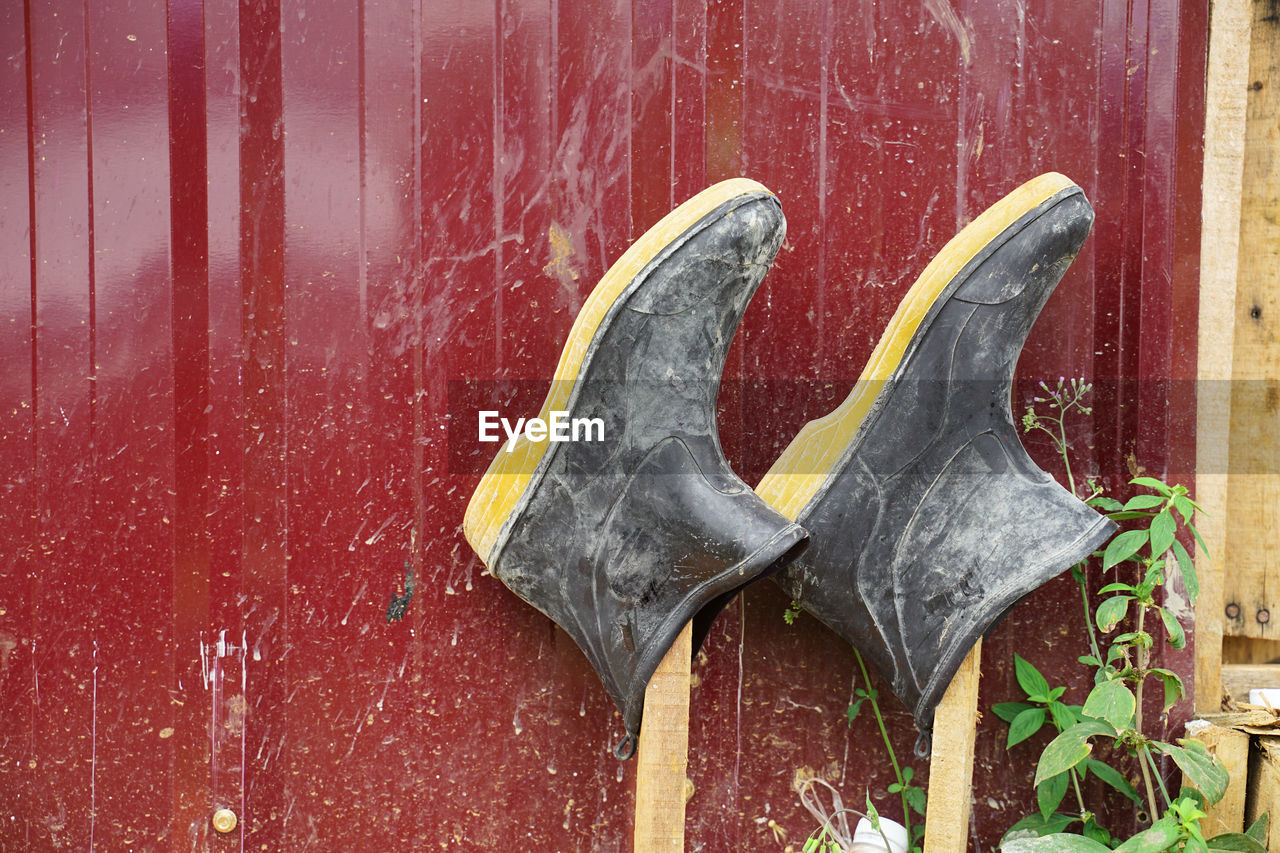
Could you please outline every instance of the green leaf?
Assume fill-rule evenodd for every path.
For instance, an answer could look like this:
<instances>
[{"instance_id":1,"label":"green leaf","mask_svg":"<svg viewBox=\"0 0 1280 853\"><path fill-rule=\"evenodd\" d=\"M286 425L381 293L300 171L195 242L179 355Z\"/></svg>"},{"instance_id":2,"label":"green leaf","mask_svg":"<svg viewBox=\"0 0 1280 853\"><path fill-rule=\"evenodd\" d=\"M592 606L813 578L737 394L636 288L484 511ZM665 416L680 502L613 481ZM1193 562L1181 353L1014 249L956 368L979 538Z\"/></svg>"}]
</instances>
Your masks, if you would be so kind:
<instances>
[{"instance_id":1,"label":"green leaf","mask_svg":"<svg viewBox=\"0 0 1280 853\"><path fill-rule=\"evenodd\" d=\"M1128 840L1116 848L1117 853L1162 853L1167 850L1178 841L1180 833L1178 823L1167 817L1158 821L1148 829L1133 836Z\"/></svg>"},{"instance_id":2,"label":"green leaf","mask_svg":"<svg viewBox=\"0 0 1280 853\"><path fill-rule=\"evenodd\" d=\"M1141 494L1132 498L1125 503L1121 509L1127 511L1146 509L1150 509L1164 504L1167 499L1159 495Z\"/></svg>"},{"instance_id":3,"label":"green leaf","mask_svg":"<svg viewBox=\"0 0 1280 853\"><path fill-rule=\"evenodd\" d=\"M1033 838L1018 838L1003 842L1000 847L1001 853L1110 853L1110 848L1098 842L1076 834L1054 834Z\"/></svg>"},{"instance_id":4,"label":"green leaf","mask_svg":"<svg viewBox=\"0 0 1280 853\"><path fill-rule=\"evenodd\" d=\"M1197 574L1193 561L1183 545L1175 539L1171 546L1175 556L1191 603L1195 604L1200 588Z\"/></svg>"},{"instance_id":5,"label":"green leaf","mask_svg":"<svg viewBox=\"0 0 1280 853\"><path fill-rule=\"evenodd\" d=\"M1194 525L1190 524L1186 524L1187 528L1191 531L1201 549L1206 556L1210 556L1210 551Z\"/></svg>"},{"instance_id":6,"label":"green leaf","mask_svg":"<svg viewBox=\"0 0 1280 853\"><path fill-rule=\"evenodd\" d=\"M789 625L794 624L801 612L800 606L797 601L792 601L783 612L783 618L785 623Z\"/></svg>"},{"instance_id":7,"label":"green leaf","mask_svg":"<svg viewBox=\"0 0 1280 853\"><path fill-rule=\"evenodd\" d=\"M1085 655L1077 658L1078 662L1089 666L1098 667L1102 667L1102 662L1097 658L1092 655Z\"/></svg>"},{"instance_id":8,"label":"green leaf","mask_svg":"<svg viewBox=\"0 0 1280 853\"><path fill-rule=\"evenodd\" d=\"M1188 801L1202 812L1206 806L1203 794L1196 789L1183 784L1180 788L1175 802L1182 801Z\"/></svg>"},{"instance_id":9,"label":"green leaf","mask_svg":"<svg viewBox=\"0 0 1280 853\"><path fill-rule=\"evenodd\" d=\"M1010 723L1023 711L1035 707L1027 702L1007 702L997 704L992 707L992 711L995 715L1006 723Z\"/></svg>"},{"instance_id":10,"label":"green leaf","mask_svg":"<svg viewBox=\"0 0 1280 853\"><path fill-rule=\"evenodd\" d=\"M1125 617L1131 596L1115 596L1105 600L1098 606L1095 618L1096 623L1100 630L1106 633L1114 629L1119 622Z\"/></svg>"},{"instance_id":11,"label":"green leaf","mask_svg":"<svg viewBox=\"0 0 1280 853\"><path fill-rule=\"evenodd\" d=\"M1046 819L1053 814L1061 803L1067 792L1069 780L1068 773L1062 773L1047 780L1036 788L1038 806L1041 814Z\"/></svg>"},{"instance_id":12,"label":"green leaf","mask_svg":"<svg viewBox=\"0 0 1280 853\"><path fill-rule=\"evenodd\" d=\"M1178 511L1186 523L1190 523L1195 510L1195 504L1189 499L1181 495L1176 495L1173 499L1174 506Z\"/></svg>"},{"instance_id":13,"label":"green leaf","mask_svg":"<svg viewBox=\"0 0 1280 853\"><path fill-rule=\"evenodd\" d=\"M1121 731L1132 728L1136 704L1135 696L1124 682L1117 679L1102 682L1093 688L1083 705L1083 713L1088 717L1105 720L1117 731Z\"/></svg>"},{"instance_id":14,"label":"green leaf","mask_svg":"<svg viewBox=\"0 0 1280 853\"><path fill-rule=\"evenodd\" d=\"M1184 694L1184 688L1181 678L1175 673L1169 670L1160 668L1152 668L1147 672L1160 678L1164 687L1164 711L1168 711Z\"/></svg>"},{"instance_id":15,"label":"green leaf","mask_svg":"<svg viewBox=\"0 0 1280 853\"><path fill-rule=\"evenodd\" d=\"M1207 803L1211 805L1220 801L1225 794L1229 778L1228 772L1208 752L1203 743L1193 739L1179 739L1181 747L1158 741L1152 741L1151 746L1169 755L1184 774L1188 782L1202 793Z\"/></svg>"},{"instance_id":16,"label":"green leaf","mask_svg":"<svg viewBox=\"0 0 1280 853\"><path fill-rule=\"evenodd\" d=\"M1259 816L1251 826L1247 828L1245 834L1254 840L1264 844L1267 840L1269 825L1269 813L1265 812Z\"/></svg>"},{"instance_id":17,"label":"green leaf","mask_svg":"<svg viewBox=\"0 0 1280 853\"><path fill-rule=\"evenodd\" d=\"M1032 736L1041 728L1045 721L1046 715L1045 708L1030 708L1018 714L1010 725L1007 742L1008 749Z\"/></svg>"},{"instance_id":18,"label":"green leaf","mask_svg":"<svg viewBox=\"0 0 1280 853\"><path fill-rule=\"evenodd\" d=\"M1112 837L1106 828L1097 824L1095 817L1091 816L1084 821L1082 828L1082 834L1088 838L1108 846L1108 848L1112 847Z\"/></svg>"},{"instance_id":19,"label":"green leaf","mask_svg":"<svg viewBox=\"0 0 1280 853\"><path fill-rule=\"evenodd\" d=\"M1079 817L1059 813L1055 813L1047 818L1037 813L1022 818L1018 821L1005 833L1001 843L1016 833L1021 837L1022 833L1033 832L1040 836L1062 833L1068 826L1079 821Z\"/></svg>"},{"instance_id":20,"label":"green leaf","mask_svg":"<svg viewBox=\"0 0 1280 853\"><path fill-rule=\"evenodd\" d=\"M1135 590L1135 596L1149 600L1155 588L1163 582L1163 560L1154 560L1151 566L1149 566L1142 581Z\"/></svg>"},{"instance_id":21,"label":"green leaf","mask_svg":"<svg viewBox=\"0 0 1280 853\"><path fill-rule=\"evenodd\" d=\"M1134 787L1121 773L1106 763L1096 759L1090 758L1087 763L1088 768L1100 779L1109 786L1123 794L1139 806L1143 805L1143 800Z\"/></svg>"},{"instance_id":22,"label":"green leaf","mask_svg":"<svg viewBox=\"0 0 1280 853\"><path fill-rule=\"evenodd\" d=\"M1148 519L1154 515L1149 511L1121 511L1107 514L1110 519L1114 521L1123 521L1141 518Z\"/></svg>"},{"instance_id":23,"label":"green leaf","mask_svg":"<svg viewBox=\"0 0 1280 853\"><path fill-rule=\"evenodd\" d=\"M1112 592L1125 592L1130 593L1134 592L1134 587L1128 583L1110 583L1098 590L1098 594L1104 594Z\"/></svg>"},{"instance_id":24,"label":"green leaf","mask_svg":"<svg viewBox=\"0 0 1280 853\"><path fill-rule=\"evenodd\" d=\"M911 786L906 789L904 793L909 807L923 817L926 813L927 807L927 799L925 791L921 787Z\"/></svg>"},{"instance_id":25,"label":"green leaf","mask_svg":"<svg viewBox=\"0 0 1280 853\"><path fill-rule=\"evenodd\" d=\"M1247 835L1240 833L1227 833L1208 839L1207 844L1210 853L1267 853L1265 846Z\"/></svg>"},{"instance_id":26,"label":"green leaf","mask_svg":"<svg viewBox=\"0 0 1280 853\"><path fill-rule=\"evenodd\" d=\"M1020 685L1029 697L1041 697L1041 701L1047 701L1047 695L1049 691L1049 686L1046 680L1033 665L1015 653L1015 675Z\"/></svg>"},{"instance_id":27,"label":"green leaf","mask_svg":"<svg viewBox=\"0 0 1280 853\"><path fill-rule=\"evenodd\" d=\"M1050 702L1049 710L1057 728L1061 731L1065 730L1080 721L1070 707L1058 701Z\"/></svg>"},{"instance_id":28,"label":"green leaf","mask_svg":"<svg viewBox=\"0 0 1280 853\"><path fill-rule=\"evenodd\" d=\"M1149 534L1147 530L1130 530L1121 533L1111 540L1104 552L1103 570L1106 570L1134 556L1149 540Z\"/></svg>"},{"instance_id":29,"label":"green leaf","mask_svg":"<svg viewBox=\"0 0 1280 853\"><path fill-rule=\"evenodd\" d=\"M1176 533L1176 523L1170 511L1166 509L1155 516L1150 526L1150 539L1152 558L1158 558L1166 552L1175 539Z\"/></svg>"},{"instance_id":30,"label":"green leaf","mask_svg":"<svg viewBox=\"0 0 1280 853\"><path fill-rule=\"evenodd\" d=\"M1098 495L1086 501L1087 504L1104 512L1118 511L1124 508L1122 503L1117 500L1109 497Z\"/></svg>"},{"instance_id":31,"label":"green leaf","mask_svg":"<svg viewBox=\"0 0 1280 853\"><path fill-rule=\"evenodd\" d=\"M1171 646L1175 649L1183 649L1186 643L1185 632L1175 616L1169 611L1162 607L1157 607L1162 620L1169 635L1169 641Z\"/></svg>"},{"instance_id":32,"label":"green leaf","mask_svg":"<svg viewBox=\"0 0 1280 853\"><path fill-rule=\"evenodd\" d=\"M1088 720L1071 727L1058 735L1046 746L1039 759L1034 784L1038 787L1041 782L1066 771L1087 758L1093 746L1087 741L1089 737L1100 735L1115 737L1116 731L1108 723L1092 720Z\"/></svg>"},{"instance_id":33,"label":"green leaf","mask_svg":"<svg viewBox=\"0 0 1280 853\"><path fill-rule=\"evenodd\" d=\"M1148 487L1167 497L1171 497L1173 493L1172 489L1163 482L1157 479L1149 477L1138 477L1128 481L1133 485L1139 485Z\"/></svg>"},{"instance_id":34,"label":"green leaf","mask_svg":"<svg viewBox=\"0 0 1280 853\"><path fill-rule=\"evenodd\" d=\"M1183 849L1184 853L1211 853L1205 842L1202 838L1192 835L1185 839Z\"/></svg>"}]
</instances>

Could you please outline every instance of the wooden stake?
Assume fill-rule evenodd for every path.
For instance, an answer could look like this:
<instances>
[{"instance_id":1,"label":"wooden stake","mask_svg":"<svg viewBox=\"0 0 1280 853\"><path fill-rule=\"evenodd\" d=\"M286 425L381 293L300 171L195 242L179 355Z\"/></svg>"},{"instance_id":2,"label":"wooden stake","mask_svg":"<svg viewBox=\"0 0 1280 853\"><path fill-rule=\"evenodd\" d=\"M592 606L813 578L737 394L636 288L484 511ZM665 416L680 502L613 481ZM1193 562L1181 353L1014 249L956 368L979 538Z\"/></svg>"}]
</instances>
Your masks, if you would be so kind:
<instances>
[{"instance_id":1,"label":"wooden stake","mask_svg":"<svg viewBox=\"0 0 1280 853\"><path fill-rule=\"evenodd\" d=\"M1229 832L1243 832L1245 828L1245 817L1250 738L1245 732L1215 725L1209 725L1203 728L1197 728L1192 737L1204 743L1209 752L1218 758L1230 775L1230 779L1226 793L1218 803L1206 806L1206 815L1202 823L1203 834L1207 837Z\"/></svg>"},{"instance_id":2,"label":"wooden stake","mask_svg":"<svg viewBox=\"0 0 1280 853\"><path fill-rule=\"evenodd\" d=\"M687 764L691 652L691 625L686 625L656 670L646 690L642 726L638 748L635 825L633 843L635 853L684 853L685 796Z\"/></svg>"},{"instance_id":3,"label":"wooden stake","mask_svg":"<svg viewBox=\"0 0 1280 853\"><path fill-rule=\"evenodd\" d=\"M1239 257L1252 0L1217 0L1212 4L1206 98L1198 355L1196 496L1204 510L1195 521L1211 552L1210 558L1196 557L1202 592L1196 610L1196 707L1201 713L1219 711L1221 704L1221 643L1223 634L1224 578L1223 567L1227 545L1228 468L1234 345Z\"/></svg>"},{"instance_id":4,"label":"wooden stake","mask_svg":"<svg viewBox=\"0 0 1280 853\"><path fill-rule=\"evenodd\" d=\"M965 659L935 711L924 846L925 853L964 853L968 840L980 670L981 644L980 639Z\"/></svg>"},{"instance_id":5,"label":"wooden stake","mask_svg":"<svg viewBox=\"0 0 1280 853\"><path fill-rule=\"evenodd\" d=\"M1275 215L1280 204L1280 137L1276 129L1280 119L1280 57L1275 47L1280 40L1280 27L1274 4L1266 0L1253 2L1249 60L1237 279L1230 421L1230 454L1231 476L1224 562L1229 567L1224 588L1226 607L1236 614L1225 630L1234 635L1273 639L1280 636L1270 614L1280 612L1277 535L1280 531L1280 477L1275 466L1280 453L1280 340L1280 223Z\"/></svg>"},{"instance_id":6,"label":"wooden stake","mask_svg":"<svg viewBox=\"0 0 1280 853\"><path fill-rule=\"evenodd\" d=\"M1269 814L1268 837L1264 845L1268 850L1274 849L1273 842L1280 837L1280 830L1276 829L1276 816L1280 814L1280 738L1260 737L1257 742L1256 754L1251 759L1249 776L1245 822L1249 826L1263 813Z\"/></svg>"}]
</instances>

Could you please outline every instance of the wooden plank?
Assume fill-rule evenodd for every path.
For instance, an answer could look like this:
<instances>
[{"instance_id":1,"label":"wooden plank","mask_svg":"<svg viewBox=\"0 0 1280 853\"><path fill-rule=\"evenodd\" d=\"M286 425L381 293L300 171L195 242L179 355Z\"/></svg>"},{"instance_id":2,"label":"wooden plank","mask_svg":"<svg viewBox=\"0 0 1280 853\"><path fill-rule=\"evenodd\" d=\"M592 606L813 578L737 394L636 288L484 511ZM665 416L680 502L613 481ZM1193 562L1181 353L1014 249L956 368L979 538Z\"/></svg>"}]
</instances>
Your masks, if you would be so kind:
<instances>
[{"instance_id":1,"label":"wooden plank","mask_svg":"<svg viewBox=\"0 0 1280 853\"><path fill-rule=\"evenodd\" d=\"M1222 679L1224 691L1237 702L1248 702L1249 689L1280 688L1280 665L1262 664L1228 664L1222 666Z\"/></svg>"},{"instance_id":2,"label":"wooden plank","mask_svg":"<svg viewBox=\"0 0 1280 853\"><path fill-rule=\"evenodd\" d=\"M978 714L977 707L980 672L981 644L979 640L964 661L936 709L928 792L924 853L963 853L968 846L975 739Z\"/></svg>"},{"instance_id":3,"label":"wooden plank","mask_svg":"<svg viewBox=\"0 0 1280 853\"><path fill-rule=\"evenodd\" d=\"M1280 640L1272 640L1230 636L1224 636L1222 644L1222 664L1260 664L1280 662Z\"/></svg>"},{"instance_id":4,"label":"wooden plank","mask_svg":"<svg viewBox=\"0 0 1280 853\"><path fill-rule=\"evenodd\" d=\"M1199 711L1215 711L1221 706L1221 640L1223 632L1223 570L1219 560L1226 552L1230 410L1229 380L1232 374L1237 270L1239 258L1240 216L1246 121L1246 94L1251 22L1251 0L1219 0L1213 4L1207 78L1202 214L1198 358L1197 460L1196 497L1205 510L1195 520L1211 551L1211 557L1198 559L1201 593L1196 612L1196 706Z\"/></svg>"},{"instance_id":5,"label":"wooden plank","mask_svg":"<svg viewBox=\"0 0 1280 853\"><path fill-rule=\"evenodd\" d=\"M1250 757L1249 776L1245 815L1246 825L1250 825L1264 812L1271 816L1264 846L1269 850L1273 849L1271 839L1280 840L1280 834L1275 831L1276 816L1280 814L1280 738L1262 737L1257 739L1257 744Z\"/></svg>"},{"instance_id":6,"label":"wooden plank","mask_svg":"<svg viewBox=\"0 0 1280 853\"><path fill-rule=\"evenodd\" d=\"M1255 0L1253 7L1243 174L1230 425L1231 516L1227 518L1226 560L1231 569L1225 588L1225 608L1238 614L1225 625L1227 634L1269 638L1280 637L1270 615L1280 620L1280 474L1280 318L1280 214L1280 50L1280 23L1269 0Z\"/></svg>"},{"instance_id":7,"label":"wooden plank","mask_svg":"<svg viewBox=\"0 0 1280 853\"><path fill-rule=\"evenodd\" d=\"M646 690L643 719L637 758L637 778L634 853L682 853L684 846L685 801L687 764L691 651L691 625L686 625L656 670Z\"/></svg>"},{"instance_id":8,"label":"wooden plank","mask_svg":"<svg viewBox=\"0 0 1280 853\"><path fill-rule=\"evenodd\" d=\"M1247 733L1230 728L1206 723L1199 724L1189 723L1186 729L1194 738L1204 743L1210 753L1216 756L1228 772L1230 779L1226 793L1221 801L1206 807L1206 816L1202 822L1202 829L1206 837L1228 832L1242 832L1244 828L1248 773L1250 738Z\"/></svg>"}]
</instances>

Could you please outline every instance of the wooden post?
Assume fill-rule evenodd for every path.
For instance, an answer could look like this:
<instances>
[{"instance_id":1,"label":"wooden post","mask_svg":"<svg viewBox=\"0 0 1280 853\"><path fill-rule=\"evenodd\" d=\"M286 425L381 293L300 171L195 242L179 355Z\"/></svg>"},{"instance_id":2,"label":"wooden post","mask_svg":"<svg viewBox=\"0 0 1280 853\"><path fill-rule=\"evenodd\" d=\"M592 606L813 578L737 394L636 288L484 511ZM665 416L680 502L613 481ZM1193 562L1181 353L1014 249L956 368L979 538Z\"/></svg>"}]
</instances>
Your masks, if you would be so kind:
<instances>
[{"instance_id":1,"label":"wooden post","mask_svg":"<svg viewBox=\"0 0 1280 853\"><path fill-rule=\"evenodd\" d=\"M1251 27L1249 65L1236 297L1230 421L1231 515L1227 520L1225 563L1230 567L1225 586L1226 602L1238 616L1227 629L1234 635L1273 639L1280 636L1271 614L1280 615L1280 578L1277 533L1280 528L1280 475L1275 464L1280 453L1280 344L1280 222L1275 214L1280 203L1280 93L1280 57L1276 48L1280 33L1274 2L1255 0Z\"/></svg>"},{"instance_id":2,"label":"wooden post","mask_svg":"<svg viewBox=\"0 0 1280 853\"><path fill-rule=\"evenodd\" d=\"M1252 0L1217 0L1212 4L1206 100L1198 354L1196 499L1204 508L1195 521L1211 552L1209 559L1197 558L1202 591L1196 611L1196 708L1203 713L1220 710L1224 588L1223 566L1227 543L1228 467L1234 344L1236 317L1236 286L1239 257Z\"/></svg>"},{"instance_id":3,"label":"wooden post","mask_svg":"<svg viewBox=\"0 0 1280 853\"><path fill-rule=\"evenodd\" d=\"M924 846L925 853L964 853L968 840L980 670L981 644L980 639L965 659L935 711Z\"/></svg>"},{"instance_id":4,"label":"wooden post","mask_svg":"<svg viewBox=\"0 0 1280 853\"><path fill-rule=\"evenodd\" d=\"M1210 753L1216 756L1231 776L1226 794L1218 803L1206 807L1207 816L1202 821L1203 834L1208 837L1228 832L1243 832L1245 827L1246 794L1248 789L1249 735L1236 729L1209 724L1194 731L1193 737L1205 744Z\"/></svg>"},{"instance_id":5,"label":"wooden post","mask_svg":"<svg viewBox=\"0 0 1280 853\"><path fill-rule=\"evenodd\" d=\"M1280 738L1263 736L1258 739L1257 750L1250 763L1250 774L1246 807L1246 824L1251 825L1262 813L1270 815L1267 841L1263 845L1269 850L1273 849L1272 839L1280 839L1280 832L1275 827L1280 810Z\"/></svg>"},{"instance_id":6,"label":"wooden post","mask_svg":"<svg viewBox=\"0 0 1280 853\"><path fill-rule=\"evenodd\" d=\"M633 843L635 853L683 853L690 689L691 645L691 624L687 624L657 668L646 690L642 725L637 756L636 810Z\"/></svg>"}]
</instances>

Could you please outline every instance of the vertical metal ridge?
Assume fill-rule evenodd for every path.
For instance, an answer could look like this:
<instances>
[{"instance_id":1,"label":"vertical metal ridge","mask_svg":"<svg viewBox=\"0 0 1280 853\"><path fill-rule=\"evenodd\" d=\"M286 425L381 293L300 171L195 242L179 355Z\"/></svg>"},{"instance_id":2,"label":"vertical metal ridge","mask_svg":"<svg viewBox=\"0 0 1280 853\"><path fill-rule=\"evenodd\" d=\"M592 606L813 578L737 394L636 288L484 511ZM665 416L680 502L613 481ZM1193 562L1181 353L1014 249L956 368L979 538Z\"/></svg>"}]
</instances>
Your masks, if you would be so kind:
<instances>
[{"instance_id":1,"label":"vertical metal ridge","mask_svg":"<svg viewBox=\"0 0 1280 853\"><path fill-rule=\"evenodd\" d=\"M37 610L35 604L39 599L40 572L36 571L36 548L38 540L39 466L39 423L38 344L36 222L36 179L34 88L34 56L31 14L31 0L26 0L23 5L28 173L28 242L30 277L29 292L31 405L29 415L29 457L31 483L28 489L25 545L28 556L27 578L31 647L32 708L26 719L27 748L19 770L18 800L34 803L31 764L36 743L39 700L35 640L38 634ZM28 805L27 813L20 815L22 839L28 850L32 845L31 828L35 818Z\"/></svg>"},{"instance_id":2,"label":"vertical metal ridge","mask_svg":"<svg viewBox=\"0 0 1280 853\"><path fill-rule=\"evenodd\" d=\"M88 386L90 464L92 468L96 459L97 405L96 377L97 367L96 290L96 261L94 179L93 120L93 96L91 67L89 0L84 0L84 20L83 25L84 57L86 166L87 172L87 235L88 332L89 363L87 376ZM97 477L92 477L90 483L91 505L96 503Z\"/></svg>"},{"instance_id":3,"label":"vertical metal ridge","mask_svg":"<svg viewBox=\"0 0 1280 853\"><path fill-rule=\"evenodd\" d=\"M504 306L502 281L503 269L505 170L503 166L505 145L504 132L503 38L502 9L503 0L494 0L493 37L493 173L491 185L494 204L494 332L495 363L501 364L503 360L503 332Z\"/></svg>"},{"instance_id":4,"label":"vertical metal ridge","mask_svg":"<svg viewBox=\"0 0 1280 853\"><path fill-rule=\"evenodd\" d=\"M97 346L95 206L94 194L93 87L91 70L90 11L89 0L83 0L83 73L84 77L86 162L86 197L87 211L86 224L88 304L88 368L86 377L88 385L88 465L91 472L88 483L89 508L91 512L98 507L99 479L97 473L99 454L97 404ZM96 636L100 627L100 618L91 622L90 633L93 643L91 734L91 750L89 814L89 851L94 850L97 812L96 785L99 766L97 759L98 735L97 731L98 645ZM98 548L90 545L87 562L94 561ZM101 534L96 528L90 535Z\"/></svg>"},{"instance_id":5,"label":"vertical metal ridge","mask_svg":"<svg viewBox=\"0 0 1280 853\"><path fill-rule=\"evenodd\" d=\"M243 570L245 650L247 717L245 732L249 779L259 775L260 783L245 785L245 844L249 846L286 850L288 780L274 777L279 784L266 784L288 746L288 525L287 406L285 340L285 216L283 78L280 0L240 0L241 120L240 129L241 265L243 316L244 482Z\"/></svg>"},{"instance_id":6,"label":"vertical metal ridge","mask_svg":"<svg viewBox=\"0 0 1280 853\"><path fill-rule=\"evenodd\" d=\"M207 107L205 81L204 1L168 5L166 18L169 136L171 321L174 412L173 636L175 641L173 683L176 696L186 693L183 704L174 708L173 833L178 838L194 832L207 839L215 746L210 736L213 708L193 687L201 677L201 660L194 655L214 640L211 622L210 447L210 391L211 377L209 287L209 236Z\"/></svg>"},{"instance_id":7,"label":"vertical metal ridge","mask_svg":"<svg viewBox=\"0 0 1280 853\"><path fill-rule=\"evenodd\" d=\"M38 272L36 238L36 158L34 96L34 58L31 15L31 0L24 1L24 40L26 55L26 91L27 95L26 112L28 139L28 184L29 230L31 352L31 373L32 395L31 417L32 431L31 448L33 471L37 465L38 455L38 417L39 405L38 360Z\"/></svg>"},{"instance_id":8,"label":"vertical metal ridge","mask_svg":"<svg viewBox=\"0 0 1280 853\"><path fill-rule=\"evenodd\" d=\"M361 319L367 332L372 328L368 308L367 198L367 108L366 75L366 0L357 0L357 75L358 81L357 136L359 194L358 217L358 294ZM369 354L372 359L372 337L369 341Z\"/></svg>"}]
</instances>

